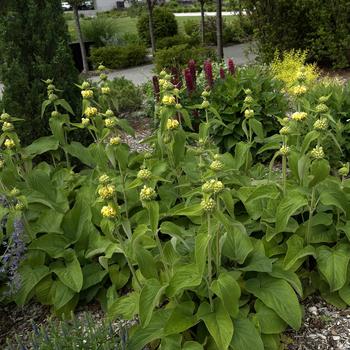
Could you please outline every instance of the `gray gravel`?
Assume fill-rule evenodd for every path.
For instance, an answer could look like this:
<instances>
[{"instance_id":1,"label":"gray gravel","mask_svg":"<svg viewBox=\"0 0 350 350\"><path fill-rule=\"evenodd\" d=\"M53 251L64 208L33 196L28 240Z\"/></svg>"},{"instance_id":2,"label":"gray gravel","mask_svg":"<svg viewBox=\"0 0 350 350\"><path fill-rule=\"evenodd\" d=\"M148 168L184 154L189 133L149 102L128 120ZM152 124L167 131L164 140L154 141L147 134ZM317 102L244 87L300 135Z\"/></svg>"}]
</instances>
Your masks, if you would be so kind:
<instances>
[{"instance_id":1,"label":"gray gravel","mask_svg":"<svg viewBox=\"0 0 350 350\"><path fill-rule=\"evenodd\" d=\"M302 327L298 332L292 331L285 332L284 341L288 350L350 350L350 308L340 310L328 304L320 298L315 296L308 299L304 302L305 312L304 322Z\"/></svg>"}]
</instances>

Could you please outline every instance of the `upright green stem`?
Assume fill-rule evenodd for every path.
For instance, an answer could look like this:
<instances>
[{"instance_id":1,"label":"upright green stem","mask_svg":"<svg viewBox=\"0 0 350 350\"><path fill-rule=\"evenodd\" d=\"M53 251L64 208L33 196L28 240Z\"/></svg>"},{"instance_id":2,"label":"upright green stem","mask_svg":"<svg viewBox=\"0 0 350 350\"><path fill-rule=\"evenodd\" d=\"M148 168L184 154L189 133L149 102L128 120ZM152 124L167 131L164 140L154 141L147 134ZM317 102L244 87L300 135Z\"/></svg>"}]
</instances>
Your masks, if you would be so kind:
<instances>
[{"instance_id":1,"label":"upright green stem","mask_svg":"<svg viewBox=\"0 0 350 350\"><path fill-rule=\"evenodd\" d=\"M313 187L312 190L311 199L309 207L309 217L307 227L306 237L305 238L307 246L310 242L311 221L313 216L314 209L315 193L315 187Z\"/></svg>"},{"instance_id":2,"label":"upright green stem","mask_svg":"<svg viewBox=\"0 0 350 350\"><path fill-rule=\"evenodd\" d=\"M287 171L286 157L284 154L282 157L282 175L283 179L282 177L283 185L283 190L284 196L286 193L286 187Z\"/></svg>"},{"instance_id":3,"label":"upright green stem","mask_svg":"<svg viewBox=\"0 0 350 350\"><path fill-rule=\"evenodd\" d=\"M128 205L126 193L125 186L125 180L124 175L121 168L120 162L118 160L118 169L119 167L120 176L122 180L122 190L124 199L125 209L126 216L127 220L129 220L128 213Z\"/></svg>"},{"instance_id":4,"label":"upright green stem","mask_svg":"<svg viewBox=\"0 0 350 350\"><path fill-rule=\"evenodd\" d=\"M219 275L219 271L221 263L220 248L220 224L216 233L216 272L217 276ZM221 199L217 198L217 210L220 211L220 200Z\"/></svg>"},{"instance_id":5,"label":"upright green stem","mask_svg":"<svg viewBox=\"0 0 350 350\"><path fill-rule=\"evenodd\" d=\"M129 268L134 279L139 289L141 289L141 284L138 278L135 270L133 266L128 258L126 254L124 254L126 260ZM125 251L124 246L124 240L120 233L118 229L115 230L115 231L122 247L123 251Z\"/></svg>"},{"instance_id":6,"label":"upright green stem","mask_svg":"<svg viewBox=\"0 0 350 350\"><path fill-rule=\"evenodd\" d=\"M211 253L212 247L212 242L210 238L208 245L208 293L211 311L215 310L214 309L214 307L212 297L212 293L210 288L212 283L212 251ZM207 215L208 235L211 236L211 221L210 214Z\"/></svg>"}]
</instances>

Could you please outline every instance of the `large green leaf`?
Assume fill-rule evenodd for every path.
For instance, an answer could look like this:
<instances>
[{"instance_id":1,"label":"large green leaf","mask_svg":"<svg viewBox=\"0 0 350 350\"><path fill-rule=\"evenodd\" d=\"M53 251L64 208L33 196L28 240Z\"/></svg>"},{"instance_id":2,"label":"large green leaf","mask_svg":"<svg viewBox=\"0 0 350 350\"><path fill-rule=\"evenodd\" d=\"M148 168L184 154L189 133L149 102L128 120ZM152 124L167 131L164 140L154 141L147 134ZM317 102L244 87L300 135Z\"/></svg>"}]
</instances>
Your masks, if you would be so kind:
<instances>
[{"instance_id":1,"label":"large green leaf","mask_svg":"<svg viewBox=\"0 0 350 350\"><path fill-rule=\"evenodd\" d=\"M127 295L121 297L114 302L112 303L108 309L108 317L112 319L116 318L117 317L121 317L127 320L131 320L138 312L139 300L140 295L136 292L132 292Z\"/></svg>"},{"instance_id":2,"label":"large green leaf","mask_svg":"<svg viewBox=\"0 0 350 350\"><path fill-rule=\"evenodd\" d=\"M169 297L175 296L179 292L184 289L189 289L197 286L201 283L202 279L202 275L199 273L198 268L195 264L187 264L189 265L184 265L177 267L174 274L169 283L166 293Z\"/></svg>"},{"instance_id":3,"label":"large green leaf","mask_svg":"<svg viewBox=\"0 0 350 350\"><path fill-rule=\"evenodd\" d=\"M185 342L182 348L182 350L202 350L204 349L202 345L200 343L192 341L187 341L189 342Z\"/></svg>"},{"instance_id":4,"label":"large green leaf","mask_svg":"<svg viewBox=\"0 0 350 350\"><path fill-rule=\"evenodd\" d=\"M310 172L313 177L314 178L310 181L309 186L313 186L322 181L326 178L328 177L330 170L330 166L327 160L323 159L319 160L315 160L312 162Z\"/></svg>"},{"instance_id":5,"label":"large green leaf","mask_svg":"<svg viewBox=\"0 0 350 350\"><path fill-rule=\"evenodd\" d=\"M42 137L36 140L30 145L25 148L24 148L23 152L25 157L34 157L52 150L57 150L59 145L59 143L57 139L53 136L45 136L47 137Z\"/></svg>"},{"instance_id":6,"label":"large green leaf","mask_svg":"<svg viewBox=\"0 0 350 350\"><path fill-rule=\"evenodd\" d=\"M237 226L224 224L227 231L227 235L225 241L223 245L223 255L229 258L234 261L236 261L241 264L244 262L249 253L253 250L253 246L249 236L248 236L246 232L243 232L241 228Z\"/></svg>"},{"instance_id":7,"label":"large green leaf","mask_svg":"<svg viewBox=\"0 0 350 350\"><path fill-rule=\"evenodd\" d=\"M63 220L63 224L62 224L65 234L65 236L69 238L72 242L76 242L79 239L83 232L86 224L90 223L92 218L91 209L90 205L89 200L86 195L82 195L77 198L73 208L66 214Z\"/></svg>"},{"instance_id":8,"label":"large green leaf","mask_svg":"<svg viewBox=\"0 0 350 350\"><path fill-rule=\"evenodd\" d=\"M239 310L239 302L241 291L239 285L235 279L233 278L231 274L227 272L224 272L219 275L218 279L213 281L211 286L211 290L220 298L224 306L230 315L230 316L234 318L238 316Z\"/></svg>"},{"instance_id":9,"label":"large green leaf","mask_svg":"<svg viewBox=\"0 0 350 350\"><path fill-rule=\"evenodd\" d=\"M206 232L201 232L196 236L195 245L195 257L198 270L200 275L203 275L203 271L204 272L207 259L207 248L210 241L212 237Z\"/></svg>"},{"instance_id":10,"label":"large green leaf","mask_svg":"<svg viewBox=\"0 0 350 350\"><path fill-rule=\"evenodd\" d=\"M139 314L142 327L146 327L149 323L152 317L153 311L159 302L162 295L167 285L162 285L155 277L150 279L146 280L145 284L142 289L140 296L139 303Z\"/></svg>"},{"instance_id":11,"label":"large green leaf","mask_svg":"<svg viewBox=\"0 0 350 350\"><path fill-rule=\"evenodd\" d=\"M73 290L69 288L61 282L59 280L55 281L52 287L53 291L53 301L54 307L56 310L60 309L66 305L69 301L71 301L76 294Z\"/></svg>"},{"instance_id":12,"label":"large green leaf","mask_svg":"<svg viewBox=\"0 0 350 350\"><path fill-rule=\"evenodd\" d=\"M63 257L65 254L65 248L70 244L69 240L65 236L58 234L48 233L32 241L33 242L29 245L29 249L36 249L41 250L47 253L50 257L55 258Z\"/></svg>"},{"instance_id":13,"label":"large green leaf","mask_svg":"<svg viewBox=\"0 0 350 350\"><path fill-rule=\"evenodd\" d=\"M304 247L304 239L296 234L295 234L291 236L287 242L287 248L288 246L287 252L284 259L284 266L286 270L288 270L293 267L294 264L298 262L298 260L303 259L308 256L310 255L315 256L315 248L309 245Z\"/></svg>"},{"instance_id":14,"label":"large green leaf","mask_svg":"<svg viewBox=\"0 0 350 350\"><path fill-rule=\"evenodd\" d=\"M107 275L108 271L102 269L101 265L95 262L93 263L87 264L83 266L82 270L83 274L83 283L82 290L88 289L89 288L102 282L103 278Z\"/></svg>"},{"instance_id":15,"label":"large green leaf","mask_svg":"<svg viewBox=\"0 0 350 350\"><path fill-rule=\"evenodd\" d=\"M287 323L296 330L300 328L302 316L297 296L291 286L284 280L271 277L265 274L261 274L258 278L248 279L245 285L246 290L251 293L263 302L267 306L272 309Z\"/></svg>"},{"instance_id":16,"label":"large green leaf","mask_svg":"<svg viewBox=\"0 0 350 350\"><path fill-rule=\"evenodd\" d=\"M331 248L324 246L318 247L316 251L317 253L317 265L320 272L329 283L331 292L336 291L340 289L344 286L346 282L348 266L350 258L350 244L340 244L335 247Z\"/></svg>"},{"instance_id":17,"label":"large green leaf","mask_svg":"<svg viewBox=\"0 0 350 350\"><path fill-rule=\"evenodd\" d=\"M298 191L289 191L288 196L284 197L277 207L276 218L276 226L275 233L283 232L287 226L289 220L292 215L296 214L299 209L307 205L308 203L306 196Z\"/></svg>"},{"instance_id":18,"label":"large green leaf","mask_svg":"<svg viewBox=\"0 0 350 350\"><path fill-rule=\"evenodd\" d=\"M25 265L20 268L18 272L20 273L21 277L21 288L17 291L14 299L17 304L21 306L25 304L28 300L31 295L31 293L38 283L45 277L50 273L48 266L41 266L33 268Z\"/></svg>"},{"instance_id":19,"label":"large green leaf","mask_svg":"<svg viewBox=\"0 0 350 350\"><path fill-rule=\"evenodd\" d=\"M74 291L79 293L82 288L83 284L83 275L81 267L79 262L74 251L70 251L65 254L66 258L65 259L65 263L59 262L52 263L52 267L51 271L57 275L61 282Z\"/></svg>"},{"instance_id":20,"label":"large green leaf","mask_svg":"<svg viewBox=\"0 0 350 350\"><path fill-rule=\"evenodd\" d=\"M139 350L144 348L148 344L154 340L162 338L163 334L163 328L171 314L171 310L160 309L162 310L154 312L152 318L149 323L147 327L143 328L139 326L136 330L131 336L127 345L127 349L134 350Z\"/></svg>"},{"instance_id":21,"label":"large green leaf","mask_svg":"<svg viewBox=\"0 0 350 350\"><path fill-rule=\"evenodd\" d=\"M267 334L278 334L284 332L287 326L287 325L274 311L259 300L257 300L255 304L256 316L262 333Z\"/></svg>"},{"instance_id":22,"label":"large green leaf","mask_svg":"<svg viewBox=\"0 0 350 350\"><path fill-rule=\"evenodd\" d=\"M213 338L219 350L224 350L228 349L232 339L234 329L233 326L233 322L230 316L222 302L217 298L214 309L212 312L209 304L205 302L201 304L198 310L197 316L203 320L209 332Z\"/></svg>"},{"instance_id":23,"label":"large green leaf","mask_svg":"<svg viewBox=\"0 0 350 350\"><path fill-rule=\"evenodd\" d=\"M245 319L240 319L234 320L234 334L231 343L231 348L234 350L246 350L250 349L259 350L264 350L264 346L262 340L258 331L252 322L247 318Z\"/></svg>"},{"instance_id":24,"label":"large green leaf","mask_svg":"<svg viewBox=\"0 0 350 350\"><path fill-rule=\"evenodd\" d=\"M146 279L157 278L158 278L158 275L155 261L153 256L149 251L145 249L141 246L138 246L135 252L137 262L142 274Z\"/></svg>"},{"instance_id":25,"label":"large green leaf","mask_svg":"<svg viewBox=\"0 0 350 350\"><path fill-rule=\"evenodd\" d=\"M177 305L175 307L172 311L171 315L164 327L164 335L179 334L191 328L198 322L197 318L193 314L194 309L195 305L192 301L188 301Z\"/></svg>"}]
</instances>

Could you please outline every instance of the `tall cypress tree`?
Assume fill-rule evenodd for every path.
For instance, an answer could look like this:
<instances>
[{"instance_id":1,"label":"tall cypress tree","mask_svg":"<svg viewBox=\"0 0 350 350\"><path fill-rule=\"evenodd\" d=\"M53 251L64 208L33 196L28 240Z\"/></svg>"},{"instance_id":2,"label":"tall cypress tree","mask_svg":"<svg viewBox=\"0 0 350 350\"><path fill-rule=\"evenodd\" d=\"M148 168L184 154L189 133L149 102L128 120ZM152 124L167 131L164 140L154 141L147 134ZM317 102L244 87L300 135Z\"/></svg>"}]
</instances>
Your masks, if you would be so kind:
<instances>
[{"instance_id":1,"label":"tall cypress tree","mask_svg":"<svg viewBox=\"0 0 350 350\"><path fill-rule=\"evenodd\" d=\"M1 0L2 4L0 16L0 79L4 85L4 90L2 104L4 109L11 115L25 119L20 128L21 139L24 144L30 143L35 138L47 133L47 121L40 118L41 103L46 97L46 86L42 80L53 79L57 88L64 90L64 96L73 104L77 101L78 93L74 84L78 79L78 73L74 66L71 52L68 45L69 39L68 31L61 6L61 0L5 0Z\"/></svg>"}]
</instances>

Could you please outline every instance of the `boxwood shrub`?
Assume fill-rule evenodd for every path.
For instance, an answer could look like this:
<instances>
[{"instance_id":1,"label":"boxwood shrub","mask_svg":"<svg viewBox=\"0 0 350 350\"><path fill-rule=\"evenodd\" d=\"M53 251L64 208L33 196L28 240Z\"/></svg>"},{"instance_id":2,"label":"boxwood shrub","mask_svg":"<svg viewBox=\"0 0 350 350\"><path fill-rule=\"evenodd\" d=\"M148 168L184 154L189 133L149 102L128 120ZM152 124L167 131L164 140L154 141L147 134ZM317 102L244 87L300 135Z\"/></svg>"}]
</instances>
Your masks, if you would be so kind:
<instances>
[{"instance_id":1,"label":"boxwood shrub","mask_svg":"<svg viewBox=\"0 0 350 350\"><path fill-rule=\"evenodd\" d=\"M103 64L110 69L117 69L135 66L145 63L146 60L147 50L145 46L141 44L129 44L125 46L109 46L97 48L93 48L91 51L91 55L90 59L95 67L99 65L99 64Z\"/></svg>"}]
</instances>

